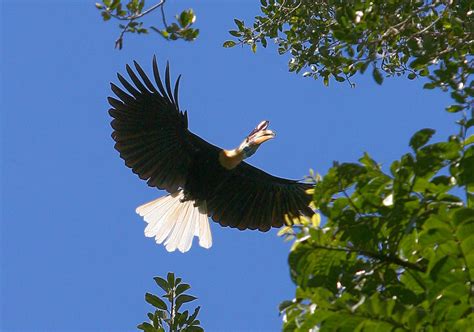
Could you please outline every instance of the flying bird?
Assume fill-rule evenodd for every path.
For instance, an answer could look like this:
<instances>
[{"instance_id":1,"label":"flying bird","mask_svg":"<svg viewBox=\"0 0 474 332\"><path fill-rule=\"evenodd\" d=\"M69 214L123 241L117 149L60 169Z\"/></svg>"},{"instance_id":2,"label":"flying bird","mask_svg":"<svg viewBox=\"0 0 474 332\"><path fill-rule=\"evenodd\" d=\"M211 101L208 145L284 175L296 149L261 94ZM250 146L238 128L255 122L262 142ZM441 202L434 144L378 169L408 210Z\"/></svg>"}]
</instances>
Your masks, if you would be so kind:
<instances>
[{"instance_id":1,"label":"flying bird","mask_svg":"<svg viewBox=\"0 0 474 332\"><path fill-rule=\"evenodd\" d=\"M211 248L212 240L208 216L221 225L241 230L250 229L265 232L274 227L282 227L285 223L285 216L312 216L315 212L309 207L310 197L305 191L313 185L293 180L275 177L243 161L252 156L263 143L275 137L275 133L269 129L269 121L262 121L256 126L237 148L226 150L207 142L189 130L187 111L181 111L178 101L180 75L172 89L170 78L169 63L166 67L164 85L161 79L155 56L152 63L155 86L138 63L134 61L135 72L128 64L126 70L133 85L118 73L118 79L127 92L112 83L110 87L118 98L109 97L112 133L116 148L127 166L150 186L166 190L169 194L138 207L136 211L146 221L145 236L154 237L157 243L163 243L168 251L178 250L184 252L189 251L194 236L198 236L200 247Z\"/></svg>"}]
</instances>

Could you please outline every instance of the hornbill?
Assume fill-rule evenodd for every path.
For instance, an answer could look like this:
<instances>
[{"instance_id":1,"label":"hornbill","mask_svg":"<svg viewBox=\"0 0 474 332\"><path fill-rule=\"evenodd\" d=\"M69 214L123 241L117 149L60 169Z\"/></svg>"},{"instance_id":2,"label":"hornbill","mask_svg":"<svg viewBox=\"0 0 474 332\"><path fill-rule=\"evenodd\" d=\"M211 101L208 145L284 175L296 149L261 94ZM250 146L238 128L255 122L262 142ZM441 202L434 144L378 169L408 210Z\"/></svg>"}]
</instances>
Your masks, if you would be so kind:
<instances>
[{"instance_id":1,"label":"hornbill","mask_svg":"<svg viewBox=\"0 0 474 332\"><path fill-rule=\"evenodd\" d=\"M111 82L111 89L119 99L108 97L111 107L109 113L113 118L111 124L116 148L127 166L150 186L167 190L169 194L138 207L136 211L148 224L145 230L145 236L154 237L157 243L163 243L168 251L178 250L184 252L189 251L194 236L198 236L200 247L211 248L212 240L208 216L221 225L239 229L267 231L272 227L280 227L285 224L285 215L294 216L302 215L311 216L314 212L309 206L310 198L306 193L311 184L275 177L242 161L254 154L262 143L275 137L275 133L268 128L269 121L261 121L236 149L225 150L207 142L188 130L187 111L182 112L178 104L179 76L172 91L168 63L165 74L165 85L161 80L155 56L153 62L153 74L156 86L152 83L138 63L134 61L135 73L128 64L126 70L134 86L118 73L118 79L128 93Z\"/></svg>"}]
</instances>

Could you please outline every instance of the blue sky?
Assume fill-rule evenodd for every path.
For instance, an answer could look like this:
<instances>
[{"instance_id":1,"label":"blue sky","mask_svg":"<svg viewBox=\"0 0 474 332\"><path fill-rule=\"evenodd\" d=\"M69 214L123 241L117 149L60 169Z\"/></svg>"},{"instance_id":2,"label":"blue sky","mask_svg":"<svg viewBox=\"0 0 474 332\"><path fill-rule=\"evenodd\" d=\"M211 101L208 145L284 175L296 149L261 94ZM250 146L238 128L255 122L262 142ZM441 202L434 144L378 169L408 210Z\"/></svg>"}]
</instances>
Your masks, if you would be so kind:
<instances>
[{"instance_id":1,"label":"blue sky","mask_svg":"<svg viewBox=\"0 0 474 332\"><path fill-rule=\"evenodd\" d=\"M455 130L452 117L442 110L449 102L449 96L438 91L423 91L421 82L398 78L386 80L383 86L377 86L369 75L356 78L357 87L353 90L346 84L331 84L328 89L320 82L289 73L287 69L288 56L278 56L273 48L252 53L248 48L221 48L236 17L249 21L258 11L258 1L170 1L169 15L189 7L194 8L201 34L195 43L166 42L154 34L145 37L127 36L122 52L112 48L118 32L115 23L103 23L92 1L39 1L5 0L1 5L1 221L1 306L0 329L7 331L54 330L70 331L87 330L94 331L131 330L144 319L150 307L144 300L145 292L160 293L151 278L173 271L192 286L191 293L200 299L194 303L202 306L200 320L207 331L276 331L282 326L277 304L295 295L286 260L290 245L276 236L276 230L265 233L227 229L212 223L214 243L210 250L201 249L196 242L188 254L170 253L143 236L144 222L133 212L138 205L165 194L148 186L128 169L113 148L106 96L112 96L108 82L117 82L116 72L124 73L125 64L137 60L149 73L154 53L162 63L170 61L172 75L183 74L179 104L189 112L190 130L225 149L236 146L260 120L268 119L279 136L259 150L249 162L275 175L301 179L311 168L324 174L333 161L355 161L365 150L385 166L408 150L408 140L416 130L427 127L437 129L436 138L443 139Z\"/></svg>"}]
</instances>

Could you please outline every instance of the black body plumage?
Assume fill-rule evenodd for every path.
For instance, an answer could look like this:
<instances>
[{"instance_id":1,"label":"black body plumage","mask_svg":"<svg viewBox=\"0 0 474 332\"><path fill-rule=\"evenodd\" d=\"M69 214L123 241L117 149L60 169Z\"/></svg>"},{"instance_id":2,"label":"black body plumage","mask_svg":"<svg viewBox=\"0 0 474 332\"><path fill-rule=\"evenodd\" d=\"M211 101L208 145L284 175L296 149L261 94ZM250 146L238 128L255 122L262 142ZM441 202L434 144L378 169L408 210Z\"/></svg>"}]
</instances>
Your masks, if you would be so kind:
<instances>
[{"instance_id":1,"label":"black body plumage","mask_svg":"<svg viewBox=\"0 0 474 332\"><path fill-rule=\"evenodd\" d=\"M161 80L155 57L153 63L154 85L137 62L134 62L136 73L127 65L126 70L133 85L118 73L118 78L127 92L112 83L111 86L118 99L109 97L109 102L112 107L109 112L114 119L111 124L114 130L112 134L116 148L127 166L150 186L166 190L171 193L175 192L180 188L184 189L185 199L200 200L206 201L208 214L215 221L222 225L240 229L256 229L267 232L271 227L281 227L285 222L284 216L306 215L311 216L314 212L309 208L310 196L305 192L312 185L273 176L244 162L229 171L219 163L219 153L223 150L211 144L189 131L187 113L180 110L178 102L179 78L172 90L168 64L165 73L165 85Z\"/></svg>"}]
</instances>

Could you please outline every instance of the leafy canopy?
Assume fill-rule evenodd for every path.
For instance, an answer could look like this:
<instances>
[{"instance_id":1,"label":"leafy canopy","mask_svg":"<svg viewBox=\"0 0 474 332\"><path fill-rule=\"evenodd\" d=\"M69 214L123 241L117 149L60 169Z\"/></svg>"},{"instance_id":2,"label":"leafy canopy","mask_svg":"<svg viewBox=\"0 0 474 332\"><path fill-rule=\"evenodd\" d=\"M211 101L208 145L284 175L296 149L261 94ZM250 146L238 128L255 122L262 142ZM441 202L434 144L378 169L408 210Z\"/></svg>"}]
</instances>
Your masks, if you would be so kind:
<instances>
[{"instance_id":1,"label":"leafy canopy","mask_svg":"<svg viewBox=\"0 0 474 332\"><path fill-rule=\"evenodd\" d=\"M472 283L474 279L474 198L471 192L474 188L474 136L467 138L452 138L445 142L427 144L434 130L422 129L413 136L410 143L413 150L392 163L388 174L366 153L357 163L335 164L323 179L317 182L313 192L313 203L328 220L322 229L304 221L283 230L287 237L296 239L289 256L290 274L297 287L295 300L283 302L280 309L284 315L285 330L305 331L318 325L324 330L396 330L466 330L474 324L474 300ZM467 204L453 192L461 193L460 186L466 187Z\"/></svg>"},{"instance_id":2,"label":"leafy canopy","mask_svg":"<svg viewBox=\"0 0 474 332\"><path fill-rule=\"evenodd\" d=\"M245 43L255 52L258 44L267 47L268 40L274 40L280 54L290 53L289 70L296 72L307 70L303 76L323 79L326 86L332 78L339 82L350 81L354 75L365 72L370 66L375 82L382 84L385 77L407 75L409 79L425 77L425 89L439 88L450 93L454 103L446 111L458 114L459 132L440 142L430 142L435 130L427 128L416 132L409 142L412 151L393 162L387 172L366 153L357 163L336 163L323 178L317 177L312 202L326 221L323 229L319 227L319 215L310 221L298 219L279 233L295 241L289 256L290 274L297 287L295 298L280 305L286 331L380 330L384 331L469 330L474 324L474 137L471 133L474 125L473 40L473 4L469 1L377 1L346 1L260 0L262 16L257 16L251 27L236 18L237 29L229 32L235 38L224 43L225 48Z\"/></svg>"},{"instance_id":3,"label":"leafy canopy","mask_svg":"<svg viewBox=\"0 0 474 332\"><path fill-rule=\"evenodd\" d=\"M452 108L452 112L467 109L466 98L473 94L473 81L467 79L473 70L474 30L474 14L472 1L466 0L418 1L410 0L355 0L351 1L329 0L260 0L262 15L255 18L255 22L250 26L246 26L242 20L235 20L237 29L229 32L236 39L224 42L224 47L231 47L240 44L249 45L254 52L259 44L266 48L269 40L273 40L277 46L279 54L290 53L289 70L297 72L306 69L304 76L322 79L327 86L331 78L339 82L349 81L357 73L363 73L369 69L377 83L381 84L385 76L390 76L407 74L410 80L422 75L430 79L425 88L440 87L451 92L462 108Z\"/></svg>"}]
</instances>

